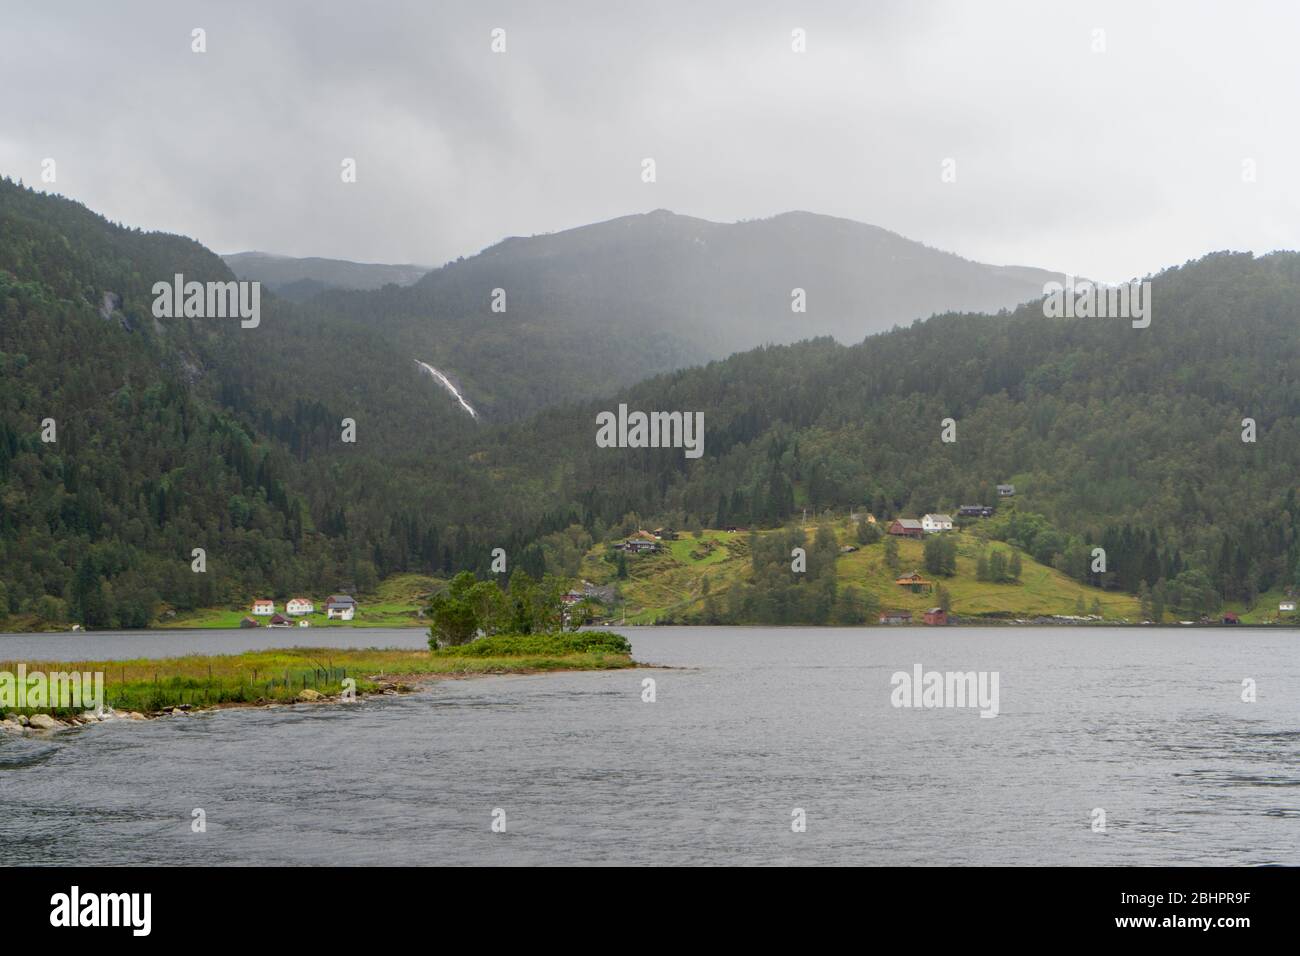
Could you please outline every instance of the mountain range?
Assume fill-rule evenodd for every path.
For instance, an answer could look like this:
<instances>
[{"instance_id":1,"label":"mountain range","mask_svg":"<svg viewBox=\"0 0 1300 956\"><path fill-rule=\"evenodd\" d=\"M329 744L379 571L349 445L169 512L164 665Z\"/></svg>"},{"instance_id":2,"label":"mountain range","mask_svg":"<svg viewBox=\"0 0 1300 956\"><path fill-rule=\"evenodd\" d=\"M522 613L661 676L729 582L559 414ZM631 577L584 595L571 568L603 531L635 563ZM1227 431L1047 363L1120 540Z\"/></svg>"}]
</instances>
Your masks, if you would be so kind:
<instances>
[{"instance_id":1,"label":"mountain range","mask_svg":"<svg viewBox=\"0 0 1300 956\"><path fill-rule=\"evenodd\" d=\"M402 286L326 291L301 304L267 294L256 329L228 319L153 317L153 284L178 272L195 281L233 281L231 266L192 239L116 226L77 203L0 179L0 611L96 625L140 626L160 613L315 588L368 588L395 572L487 571L494 547L530 573L575 571L593 545L644 525L777 527L803 510L866 508L884 517L991 503L1002 481L1018 489L984 533L1083 583L1118 591L1166 588L1172 605L1197 611L1295 585L1300 555L1296 476L1300 471L1300 256L1217 254L1153 276L1153 323L1140 330L1121 320L1047 319L1035 297L1053 274L975 265L861 224L800 213L725 226L658 212L529 239L512 239ZM703 414L704 456L691 461L679 449L597 447L596 415L619 407ZM440 369L481 415L474 419L422 362ZM806 290L808 312L789 312L793 288ZM1088 557L1102 546L1111 560L1099 573ZM506 311L491 311L496 288L505 289ZM1245 418L1256 423L1257 441L1242 441ZM945 419L955 422L956 442L941 440Z\"/></svg>"},{"instance_id":2,"label":"mountain range","mask_svg":"<svg viewBox=\"0 0 1300 956\"><path fill-rule=\"evenodd\" d=\"M427 266L366 263L315 257L300 258L254 251L223 255L222 259L239 279L258 281L281 297L298 302L303 302L322 292L332 289L365 290L376 289L391 283L400 286L410 285L430 271Z\"/></svg>"},{"instance_id":3,"label":"mountain range","mask_svg":"<svg viewBox=\"0 0 1300 956\"><path fill-rule=\"evenodd\" d=\"M358 321L457 379L468 400L490 421L516 420L549 405L601 395L641 379L765 344L784 344L826 334L848 344L894 326L952 310L992 312L1041 297L1045 283L1064 277L1041 269L984 265L933 249L879 228L835 217L796 212L761 220L724 224L658 210L546 235L506 239L477 254L434 269L411 285L370 294L339 292L312 299L313 309Z\"/></svg>"}]
</instances>

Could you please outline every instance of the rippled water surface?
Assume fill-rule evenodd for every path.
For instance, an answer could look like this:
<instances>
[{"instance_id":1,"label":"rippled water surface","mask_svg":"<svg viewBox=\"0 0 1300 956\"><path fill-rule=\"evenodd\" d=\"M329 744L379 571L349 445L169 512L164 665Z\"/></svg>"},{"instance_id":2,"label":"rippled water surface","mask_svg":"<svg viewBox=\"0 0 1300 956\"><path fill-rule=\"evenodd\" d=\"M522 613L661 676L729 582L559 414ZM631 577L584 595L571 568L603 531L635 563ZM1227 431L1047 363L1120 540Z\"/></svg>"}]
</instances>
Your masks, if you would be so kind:
<instances>
[{"instance_id":1,"label":"rippled water surface","mask_svg":"<svg viewBox=\"0 0 1300 956\"><path fill-rule=\"evenodd\" d=\"M0 864L54 863L357 864L493 863L1300 864L1300 633L1245 629L895 629L627 628L638 659L665 669L442 681L414 695L337 705L231 710L141 723L111 722L43 738L0 736ZM234 650L291 643L418 647L420 630L317 630L308 635L280 631L0 637L0 660L102 658ZM1001 715L985 720L973 709L904 709L891 706L891 675L920 663L927 670L998 671ZM206 812L207 833L190 832L193 809ZM1258 702L1241 701L1244 678L1256 681ZM793 809L806 811L807 832L791 832ZM642 680L656 680L656 702L642 702ZM1094 807L1105 810L1106 832L1091 830ZM505 812L506 833L490 829L496 808Z\"/></svg>"}]
</instances>

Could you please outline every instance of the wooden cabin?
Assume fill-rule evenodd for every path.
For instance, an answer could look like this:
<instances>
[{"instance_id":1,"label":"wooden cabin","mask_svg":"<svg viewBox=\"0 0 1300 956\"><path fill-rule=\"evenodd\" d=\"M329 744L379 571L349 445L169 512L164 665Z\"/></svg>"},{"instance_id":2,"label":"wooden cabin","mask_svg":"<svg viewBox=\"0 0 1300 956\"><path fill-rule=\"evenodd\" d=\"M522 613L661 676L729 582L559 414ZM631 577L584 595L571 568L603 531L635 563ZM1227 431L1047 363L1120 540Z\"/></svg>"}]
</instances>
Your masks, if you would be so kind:
<instances>
[{"instance_id":1,"label":"wooden cabin","mask_svg":"<svg viewBox=\"0 0 1300 956\"><path fill-rule=\"evenodd\" d=\"M897 578L895 582L897 585L908 588L914 593L920 594L929 592L933 586L932 582L925 579L915 570L911 574Z\"/></svg>"}]
</instances>

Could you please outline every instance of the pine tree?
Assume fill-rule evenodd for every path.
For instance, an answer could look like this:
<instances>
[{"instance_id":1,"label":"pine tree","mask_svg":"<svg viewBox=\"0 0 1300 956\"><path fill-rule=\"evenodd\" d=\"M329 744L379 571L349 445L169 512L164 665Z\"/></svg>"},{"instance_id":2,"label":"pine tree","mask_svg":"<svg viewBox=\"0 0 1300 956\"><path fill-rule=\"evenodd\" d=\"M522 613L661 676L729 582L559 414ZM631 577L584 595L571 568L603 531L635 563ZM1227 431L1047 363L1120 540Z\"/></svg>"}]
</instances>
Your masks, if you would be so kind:
<instances>
[{"instance_id":1,"label":"pine tree","mask_svg":"<svg viewBox=\"0 0 1300 956\"><path fill-rule=\"evenodd\" d=\"M815 534L808 570L810 579L819 579L827 575L834 577L835 573L835 562L839 552L839 548L836 535L829 525L824 524L819 526Z\"/></svg>"},{"instance_id":2,"label":"pine tree","mask_svg":"<svg viewBox=\"0 0 1300 956\"><path fill-rule=\"evenodd\" d=\"M1162 623L1165 615L1166 601L1166 585L1162 577L1151 590L1151 620L1157 624Z\"/></svg>"},{"instance_id":3,"label":"pine tree","mask_svg":"<svg viewBox=\"0 0 1300 956\"><path fill-rule=\"evenodd\" d=\"M936 587L936 598L937 606L941 608L945 613L951 610L951 596L949 590L941 584Z\"/></svg>"},{"instance_id":4,"label":"pine tree","mask_svg":"<svg viewBox=\"0 0 1300 956\"><path fill-rule=\"evenodd\" d=\"M936 576L944 573L943 566L943 542L937 535L929 535L924 542L923 553L923 561L925 570L930 574Z\"/></svg>"},{"instance_id":5,"label":"pine tree","mask_svg":"<svg viewBox=\"0 0 1300 956\"><path fill-rule=\"evenodd\" d=\"M955 575L957 570L957 545L955 537L944 535L942 539L941 565L943 574L950 577Z\"/></svg>"},{"instance_id":6,"label":"pine tree","mask_svg":"<svg viewBox=\"0 0 1300 956\"><path fill-rule=\"evenodd\" d=\"M88 555L80 563L72 584L72 611L86 628L105 627L111 625L111 610L104 586L104 582L92 559Z\"/></svg>"},{"instance_id":7,"label":"pine tree","mask_svg":"<svg viewBox=\"0 0 1300 956\"><path fill-rule=\"evenodd\" d=\"M886 566L896 573L899 569L899 548L897 538L893 536L887 536L884 545L884 557Z\"/></svg>"},{"instance_id":8,"label":"pine tree","mask_svg":"<svg viewBox=\"0 0 1300 956\"><path fill-rule=\"evenodd\" d=\"M1140 612L1143 620L1153 620L1153 614L1152 592L1145 579L1140 582L1138 593L1140 607Z\"/></svg>"},{"instance_id":9,"label":"pine tree","mask_svg":"<svg viewBox=\"0 0 1300 956\"><path fill-rule=\"evenodd\" d=\"M1007 571L1006 558L1004 554L1001 550L996 549L991 552L989 560L989 579L994 582L1001 583L1007 581Z\"/></svg>"}]
</instances>

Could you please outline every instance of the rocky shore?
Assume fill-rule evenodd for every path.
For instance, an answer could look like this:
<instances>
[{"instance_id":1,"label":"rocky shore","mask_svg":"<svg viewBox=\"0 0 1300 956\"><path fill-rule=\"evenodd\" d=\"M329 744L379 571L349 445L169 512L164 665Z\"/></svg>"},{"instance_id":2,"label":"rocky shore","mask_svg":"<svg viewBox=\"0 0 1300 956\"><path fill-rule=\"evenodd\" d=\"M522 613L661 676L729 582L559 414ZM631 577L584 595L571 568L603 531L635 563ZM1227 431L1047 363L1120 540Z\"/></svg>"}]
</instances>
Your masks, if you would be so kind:
<instances>
[{"instance_id":1,"label":"rocky shore","mask_svg":"<svg viewBox=\"0 0 1300 956\"><path fill-rule=\"evenodd\" d=\"M145 720L149 718L139 712L116 711L111 708L105 708L102 712L86 711L79 715L59 717L40 713L29 716L15 713L7 714L0 721L0 731L20 734L29 732L62 730L84 725L113 720Z\"/></svg>"},{"instance_id":2,"label":"rocky shore","mask_svg":"<svg viewBox=\"0 0 1300 956\"><path fill-rule=\"evenodd\" d=\"M85 711L78 715L58 717L40 713L29 716L17 713L9 713L0 717L0 733L23 734L56 732L93 724L116 721L144 721L170 717L184 717L198 712L247 707L291 706L295 704L343 702L343 694L327 695L311 689L303 689L293 701L261 699L247 703L228 703L196 708L188 703L146 713L135 711L117 710L108 706L99 711ZM377 696L394 696L416 690L413 684L375 678L375 686L363 692L357 692L351 700Z\"/></svg>"}]
</instances>

